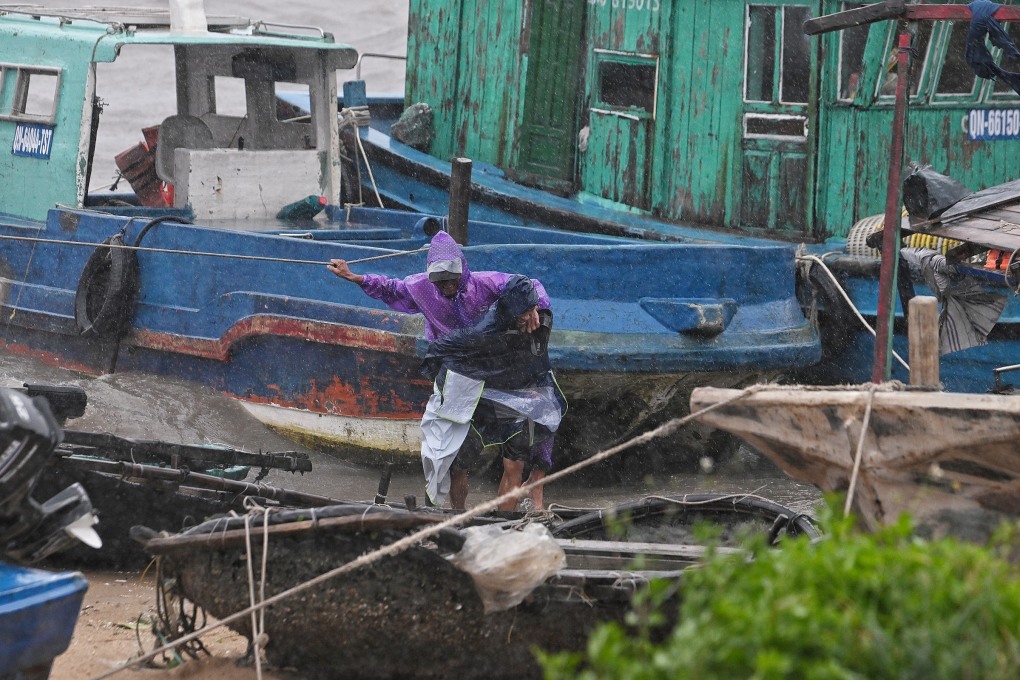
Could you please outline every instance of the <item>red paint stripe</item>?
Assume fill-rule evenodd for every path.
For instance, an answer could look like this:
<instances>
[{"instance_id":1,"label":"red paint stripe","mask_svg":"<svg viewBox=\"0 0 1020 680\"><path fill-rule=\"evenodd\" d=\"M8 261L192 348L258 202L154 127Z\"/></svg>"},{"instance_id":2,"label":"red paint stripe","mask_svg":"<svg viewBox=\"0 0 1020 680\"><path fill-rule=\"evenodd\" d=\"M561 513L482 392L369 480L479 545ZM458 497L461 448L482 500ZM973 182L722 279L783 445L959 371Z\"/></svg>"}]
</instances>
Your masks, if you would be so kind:
<instances>
[{"instance_id":1,"label":"red paint stripe","mask_svg":"<svg viewBox=\"0 0 1020 680\"><path fill-rule=\"evenodd\" d=\"M203 339L150 330L134 330L124 339L131 344L145 348L223 361L227 361L231 346L247 338L266 335L296 338L313 342L391 353L413 355L416 339L384 331L371 330L356 326L290 318L273 315L253 315L236 322L220 339Z\"/></svg>"},{"instance_id":2,"label":"red paint stripe","mask_svg":"<svg viewBox=\"0 0 1020 680\"><path fill-rule=\"evenodd\" d=\"M907 5L905 9L905 18L909 20L948 20L969 21L972 15L969 7L965 4L946 5L920 4L918 5ZM999 21L1015 21L1020 20L1020 7L1014 7L1003 6L993 14L994 18Z\"/></svg>"},{"instance_id":3,"label":"red paint stripe","mask_svg":"<svg viewBox=\"0 0 1020 680\"><path fill-rule=\"evenodd\" d=\"M34 349L20 343L8 342L2 342L3 348L16 355L32 357L41 361L45 364L69 370L77 371L88 375L95 376L101 375L105 371L97 370L95 366L80 363L68 360L65 356L51 352Z\"/></svg>"}]
</instances>

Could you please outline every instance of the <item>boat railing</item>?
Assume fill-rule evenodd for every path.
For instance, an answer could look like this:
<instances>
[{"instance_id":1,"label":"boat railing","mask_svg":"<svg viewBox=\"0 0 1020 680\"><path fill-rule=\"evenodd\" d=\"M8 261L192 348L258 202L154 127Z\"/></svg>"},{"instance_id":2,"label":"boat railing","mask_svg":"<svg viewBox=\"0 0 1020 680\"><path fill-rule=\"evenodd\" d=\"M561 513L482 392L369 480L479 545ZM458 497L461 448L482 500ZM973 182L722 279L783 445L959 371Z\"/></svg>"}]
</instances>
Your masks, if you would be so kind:
<instances>
[{"instance_id":1,"label":"boat railing","mask_svg":"<svg viewBox=\"0 0 1020 680\"><path fill-rule=\"evenodd\" d=\"M406 62L407 58L406 55L396 55L381 53L364 52L360 54L355 66L355 76L357 80L361 80L361 66L364 59L368 57L395 60L401 60Z\"/></svg>"},{"instance_id":2,"label":"boat railing","mask_svg":"<svg viewBox=\"0 0 1020 680\"><path fill-rule=\"evenodd\" d=\"M320 27L308 25L270 22L260 20L255 23L255 29L266 35L275 35L273 31L267 30L271 27L295 30L308 31L312 33L317 33L319 38L325 38L325 31ZM288 34L275 34L278 35L286 35L293 37Z\"/></svg>"}]
</instances>

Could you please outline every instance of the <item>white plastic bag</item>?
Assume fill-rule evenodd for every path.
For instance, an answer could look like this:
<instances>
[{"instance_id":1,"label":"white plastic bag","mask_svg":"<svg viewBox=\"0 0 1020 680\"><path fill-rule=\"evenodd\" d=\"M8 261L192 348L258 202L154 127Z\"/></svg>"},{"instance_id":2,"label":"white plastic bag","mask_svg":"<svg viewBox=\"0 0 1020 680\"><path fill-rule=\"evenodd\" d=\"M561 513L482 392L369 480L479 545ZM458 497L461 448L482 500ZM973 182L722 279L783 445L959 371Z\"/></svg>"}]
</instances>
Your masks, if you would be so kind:
<instances>
[{"instance_id":1,"label":"white plastic bag","mask_svg":"<svg viewBox=\"0 0 1020 680\"><path fill-rule=\"evenodd\" d=\"M454 565L471 576L487 613L505 610L518 605L529 593L566 565L565 553L545 526L534 523L508 529L493 525L466 528L467 539L461 550L449 558Z\"/></svg>"}]
</instances>

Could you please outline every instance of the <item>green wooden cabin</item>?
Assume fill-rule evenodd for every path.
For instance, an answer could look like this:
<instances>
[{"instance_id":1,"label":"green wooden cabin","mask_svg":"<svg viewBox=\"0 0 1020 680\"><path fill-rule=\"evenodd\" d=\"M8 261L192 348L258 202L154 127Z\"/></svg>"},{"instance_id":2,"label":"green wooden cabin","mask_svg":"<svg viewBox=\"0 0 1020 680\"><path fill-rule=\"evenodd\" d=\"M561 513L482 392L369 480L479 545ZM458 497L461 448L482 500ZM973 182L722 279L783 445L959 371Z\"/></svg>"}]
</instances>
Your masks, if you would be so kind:
<instances>
[{"instance_id":1,"label":"green wooden cabin","mask_svg":"<svg viewBox=\"0 0 1020 680\"><path fill-rule=\"evenodd\" d=\"M410 0L407 101L427 103L433 108L437 134L430 151L437 158L467 157L499 166L520 182L672 221L722 227L793 240L816 240L845 235L857 219L884 211L893 107L896 24L889 21L810 38L802 32L805 19L861 6L854 2L786 0L758 3L741 0L533 0L512 3L488 0ZM963 59L967 22L916 23L906 159L929 164L975 190L1020 177L1020 97L1002 82L977 79ZM1020 24L1006 30L1020 45ZM971 133L971 121L986 135Z\"/></svg>"}]
</instances>

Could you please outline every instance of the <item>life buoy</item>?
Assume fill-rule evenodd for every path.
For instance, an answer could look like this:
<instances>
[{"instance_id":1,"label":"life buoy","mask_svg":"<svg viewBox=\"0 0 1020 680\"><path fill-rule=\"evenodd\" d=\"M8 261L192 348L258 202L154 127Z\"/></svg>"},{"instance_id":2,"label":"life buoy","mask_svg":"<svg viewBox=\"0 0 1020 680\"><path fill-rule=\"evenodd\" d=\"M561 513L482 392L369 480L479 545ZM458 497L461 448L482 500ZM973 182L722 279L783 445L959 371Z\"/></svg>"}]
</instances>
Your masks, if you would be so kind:
<instances>
[{"instance_id":1,"label":"life buoy","mask_svg":"<svg viewBox=\"0 0 1020 680\"><path fill-rule=\"evenodd\" d=\"M126 331L133 317L139 286L139 269L136 255L134 251L116 247L110 248L101 246L94 251L86 263L78 284L75 300L75 323L82 335L95 335L103 337L121 337ZM103 240L104 245L124 246L123 236L119 234Z\"/></svg>"}]
</instances>

